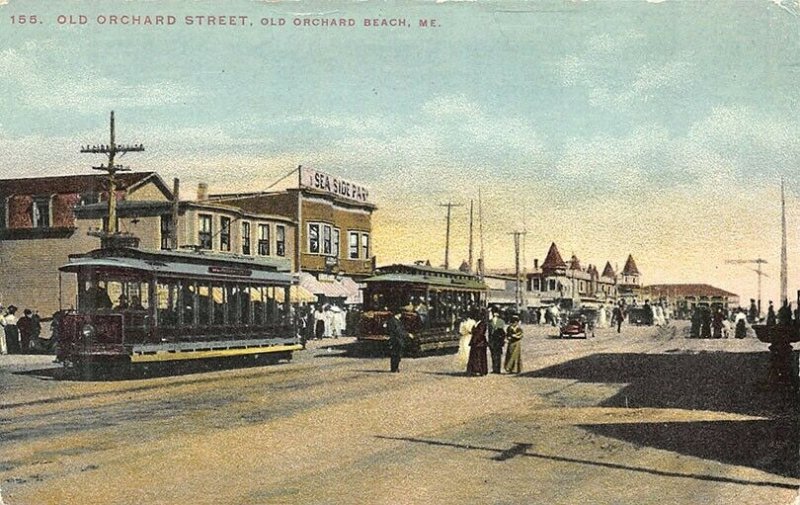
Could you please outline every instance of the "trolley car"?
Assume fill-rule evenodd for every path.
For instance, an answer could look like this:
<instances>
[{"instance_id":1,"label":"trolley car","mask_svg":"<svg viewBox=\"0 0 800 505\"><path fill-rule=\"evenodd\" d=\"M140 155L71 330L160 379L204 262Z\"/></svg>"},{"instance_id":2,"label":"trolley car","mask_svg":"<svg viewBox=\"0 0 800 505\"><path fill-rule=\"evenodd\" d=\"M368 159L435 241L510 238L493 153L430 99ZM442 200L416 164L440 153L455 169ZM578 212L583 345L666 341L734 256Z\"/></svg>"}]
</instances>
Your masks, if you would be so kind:
<instances>
[{"instance_id":1,"label":"trolley car","mask_svg":"<svg viewBox=\"0 0 800 505\"><path fill-rule=\"evenodd\" d=\"M481 279L469 273L419 265L403 265L397 264L380 268L373 277L365 279L364 302L364 312L361 319L358 340L366 345L377 345L385 348L388 340L386 322L395 312L402 312L401 318L406 329L413 337L406 347L408 355L417 355L423 352L436 349L458 348L459 342L458 328L461 320L473 309L486 309L487 287Z\"/></svg>"},{"instance_id":2,"label":"trolley car","mask_svg":"<svg viewBox=\"0 0 800 505\"><path fill-rule=\"evenodd\" d=\"M57 358L69 368L85 370L97 365L126 368L132 363L140 363L247 355L267 355L274 360L291 359L293 351L301 349L292 319L290 289L294 280L285 261L264 258L224 257L179 251L149 251L127 248L100 249L81 255L71 255L68 264L61 267L60 271L77 274L77 309L64 313L60 326Z\"/></svg>"}]
</instances>

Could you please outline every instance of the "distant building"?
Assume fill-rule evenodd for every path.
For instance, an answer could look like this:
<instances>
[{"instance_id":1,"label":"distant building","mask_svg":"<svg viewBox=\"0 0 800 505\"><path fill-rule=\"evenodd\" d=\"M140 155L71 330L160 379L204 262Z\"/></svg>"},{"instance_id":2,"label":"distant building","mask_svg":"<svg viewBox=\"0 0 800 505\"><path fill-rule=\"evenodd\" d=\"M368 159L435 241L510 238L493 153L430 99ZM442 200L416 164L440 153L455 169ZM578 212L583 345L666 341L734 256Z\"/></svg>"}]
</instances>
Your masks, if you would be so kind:
<instances>
[{"instance_id":1,"label":"distant building","mask_svg":"<svg viewBox=\"0 0 800 505\"><path fill-rule=\"evenodd\" d=\"M641 275L631 254L629 255L622 271L618 278L618 296L628 304L635 304L638 302L643 302L641 295Z\"/></svg>"},{"instance_id":2,"label":"distant building","mask_svg":"<svg viewBox=\"0 0 800 505\"><path fill-rule=\"evenodd\" d=\"M706 284L660 284L647 286L641 289L643 295L654 302L660 302L672 309L675 318L689 318L697 306L714 307L719 307L728 310L739 307L739 296L734 293Z\"/></svg>"},{"instance_id":3,"label":"distant building","mask_svg":"<svg viewBox=\"0 0 800 505\"><path fill-rule=\"evenodd\" d=\"M534 271L527 274L527 290L530 294L530 300L535 301L533 306L558 304L576 306L584 305L595 306L616 302L621 296L620 287L625 287L628 293L635 295L639 293L634 288L638 282L638 271L634 274L617 276L614 271L610 262L606 262L604 269L601 273L596 266L591 264L584 267L574 253L568 262L564 261L555 243L552 243L541 266L534 259ZM631 256L628 261L633 261Z\"/></svg>"}]
</instances>

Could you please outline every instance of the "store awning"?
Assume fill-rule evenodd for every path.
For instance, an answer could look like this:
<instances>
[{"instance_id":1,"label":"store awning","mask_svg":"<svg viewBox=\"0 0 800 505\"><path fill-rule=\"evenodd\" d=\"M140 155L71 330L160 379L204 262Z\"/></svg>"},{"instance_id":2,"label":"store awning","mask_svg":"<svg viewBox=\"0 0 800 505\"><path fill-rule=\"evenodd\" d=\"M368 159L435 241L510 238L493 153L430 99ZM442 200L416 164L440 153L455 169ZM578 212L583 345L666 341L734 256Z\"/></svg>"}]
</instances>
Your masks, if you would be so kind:
<instances>
[{"instance_id":1,"label":"store awning","mask_svg":"<svg viewBox=\"0 0 800 505\"><path fill-rule=\"evenodd\" d=\"M301 273L299 277L299 285L311 293L329 298L344 298L346 303L350 304L357 303L361 303L361 286L350 277L344 276L331 280L319 280L312 275L307 273Z\"/></svg>"}]
</instances>

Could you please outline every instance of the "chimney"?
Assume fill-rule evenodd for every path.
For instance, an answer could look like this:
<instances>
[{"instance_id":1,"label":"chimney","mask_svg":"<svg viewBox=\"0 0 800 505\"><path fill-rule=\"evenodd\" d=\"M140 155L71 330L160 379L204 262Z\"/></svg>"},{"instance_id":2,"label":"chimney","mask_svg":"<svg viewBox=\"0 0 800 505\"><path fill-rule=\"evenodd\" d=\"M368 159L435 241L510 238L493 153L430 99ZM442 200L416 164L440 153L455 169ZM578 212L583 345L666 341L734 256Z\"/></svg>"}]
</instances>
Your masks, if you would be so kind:
<instances>
[{"instance_id":1,"label":"chimney","mask_svg":"<svg viewBox=\"0 0 800 505\"><path fill-rule=\"evenodd\" d=\"M197 200L200 201L204 201L208 199L208 184L206 183L200 183L198 184L197 195Z\"/></svg>"},{"instance_id":2,"label":"chimney","mask_svg":"<svg viewBox=\"0 0 800 505\"><path fill-rule=\"evenodd\" d=\"M539 266L538 265L538 258L535 258L534 261L534 269L537 270L538 270Z\"/></svg>"}]
</instances>

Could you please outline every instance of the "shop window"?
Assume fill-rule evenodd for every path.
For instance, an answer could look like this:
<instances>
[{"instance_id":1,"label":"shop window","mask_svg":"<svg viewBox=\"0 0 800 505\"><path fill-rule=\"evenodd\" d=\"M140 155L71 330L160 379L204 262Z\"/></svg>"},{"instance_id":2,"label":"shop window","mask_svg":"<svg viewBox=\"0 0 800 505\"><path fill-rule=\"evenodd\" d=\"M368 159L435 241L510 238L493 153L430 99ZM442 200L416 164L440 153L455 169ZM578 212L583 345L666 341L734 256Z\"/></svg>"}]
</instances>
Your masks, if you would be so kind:
<instances>
[{"instance_id":1,"label":"shop window","mask_svg":"<svg viewBox=\"0 0 800 505\"><path fill-rule=\"evenodd\" d=\"M285 248L286 240L286 231L285 226L281 225L276 225L276 255L281 257L285 256L286 252Z\"/></svg>"},{"instance_id":2,"label":"shop window","mask_svg":"<svg viewBox=\"0 0 800 505\"><path fill-rule=\"evenodd\" d=\"M241 229L242 253L244 255L251 255L251 226L250 222L242 222Z\"/></svg>"},{"instance_id":3,"label":"shop window","mask_svg":"<svg viewBox=\"0 0 800 505\"><path fill-rule=\"evenodd\" d=\"M336 258L339 258L340 246L340 230L333 228L332 231L332 246L331 255Z\"/></svg>"},{"instance_id":4,"label":"shop window","mask_svg":"<svg viewBox=\"0 0 800 505\"><path fill-rule=\"evenodd\" d=\"M160 249L165 250L171 249L171 236L172 216L169 214L165 214L160 216Z\"/></svg>"},{"instance_id":5,"label":"shop window","mask_svg":"<svg viewBox=\"0 0 800 505\"><path fill-rule=\"evenodd\" d=\"M309 240L308 249L309 253L314 254L319 254L320 250L319 234L320 226L319 224L308 224L308 232Z\"/></svg>"},{"instance_id":6,"label":"shop window","mask_svg":"<svg viewBox=\"0 0 800 505\"><path fill-rule=\"evenodd\" d=\"M323 225L323 255L331 255L332 250L331 237L332 233L331 227L327 225Z\"/></svg>"},{"instance_id":7,"label":"shop window","mask_svg":"<svg viewBox=\"0 0 800 505\"><path fill-rule=\"evenodd\" d=\"M225 251L231 251L231 236L230 229L231 219L226 217L220 217L220 250Z\"/></svg>"},{"instance_id":8,"label":"shop window","mask_svg":"<svg viewBox=\"0 0 800 505\"><path fill-rule=\"evenodd\" d=\"M32 203L31 210L31 217L33 228L50 228L50 201L49 197L43 197L41 198L35 198Z\"/></svg>"},{"instance_id":9,"label":"shop window","mask_svg":"<svg viewBox=\"0 0 800 505\"><path fill-rule=\"evenodd\" d=\"M202 214L198 216L199 220L199 233L198 237L199 241L199 247L202 249L212 249L213 238L212 231L212 216Z\"/></svg>"},{"instance_id":10,"label":"shop window","mask_svg":"<svg viewBox=\"0 0 800 505\"><path fill-rule=\"evenodd\" d=\"M358 259L359 255L359 234L356 232L349 232L349 248L348 257L351 259Z\"/></svg>"},{"instance_id":11,"label":"shop window","mask_svg":"<svg viewBox=\"0 0 800 505\"><path fill-rule=\"evenodd\" d=\"M264 256L270 255L270 228L268 224L260 224L259 227L258 254Z\"/></svg>"},{"instance_id":12,"label":"shop window","mask_svg":"<svg viewBox=\"0 0 800 505\"><path fill-rule=\"evenodd\" d=\"M369 234L363 233L361 235L361 241L362 257L367 260L370 256L369 255Z\"/></svg>"}]
</instances>

